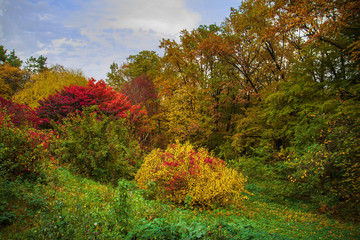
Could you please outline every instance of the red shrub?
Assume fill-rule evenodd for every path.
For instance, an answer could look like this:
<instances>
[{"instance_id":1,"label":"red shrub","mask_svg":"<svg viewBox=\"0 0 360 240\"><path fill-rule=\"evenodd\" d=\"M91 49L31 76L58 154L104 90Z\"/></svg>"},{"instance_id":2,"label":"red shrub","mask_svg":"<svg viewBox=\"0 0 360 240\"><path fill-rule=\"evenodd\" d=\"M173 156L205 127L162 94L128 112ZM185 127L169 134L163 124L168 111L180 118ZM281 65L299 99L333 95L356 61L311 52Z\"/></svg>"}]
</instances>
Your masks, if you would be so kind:
<instances>
[{"instance_id":1,"label":"red shrub","mask_svg":"<svg viewBox=\"0 0 360 240\"><path fill-rule=\"evenodd\" d=\"M47 150L51 141L53 138L53 132L45 132L32 128L26 128L28 127L20 128L16 127L12 120L12 115L7 114L7 110L4 108L0 110L0 175L5 178L14 179L20 177L38 177L43 162L47 161L50 156Z\"/></svg>"},{"instance_id":2,"label":"red shrub","mask_svg":"<svg viewBox=\"0 0 360 240\"><path fill-rule=\"evenodd\" d=\"M41 127L46 128L50 128L50 121L53 120L57 122L66 117L71 113L77 113L82 112L83 108L86 107L97 105L101 114L123 118L128 118L131 123L136 124L141 116L146 113L140 111L140 105L132 105L123 94L115 91L110 87L102 80L97 82L93 79L90 79L87 86L73 86L65 87L62 91L50 96L46 99L39 101L40 105L36 110L37 114L41 119Z\"/></svg>"},{"instance_id":3,"label":"red shrub","mask_svg":"<svg viewBox=\"0 0 360 240\"><path fill-rule=\"evenodd\" d=\"M18 126L28 125L32 127L37 127L39 123L39 119L36 114L36 112L29 107L28 106L15 103L9 100L7 100L0 96L0 109L5 109L5 112L1 111L0 110L0 115L6 114L10 116L11 120L11 121L15 126L20 127ZM0 116L0 120L3 121L4 116Z\"/></svg>"}]
</instances>

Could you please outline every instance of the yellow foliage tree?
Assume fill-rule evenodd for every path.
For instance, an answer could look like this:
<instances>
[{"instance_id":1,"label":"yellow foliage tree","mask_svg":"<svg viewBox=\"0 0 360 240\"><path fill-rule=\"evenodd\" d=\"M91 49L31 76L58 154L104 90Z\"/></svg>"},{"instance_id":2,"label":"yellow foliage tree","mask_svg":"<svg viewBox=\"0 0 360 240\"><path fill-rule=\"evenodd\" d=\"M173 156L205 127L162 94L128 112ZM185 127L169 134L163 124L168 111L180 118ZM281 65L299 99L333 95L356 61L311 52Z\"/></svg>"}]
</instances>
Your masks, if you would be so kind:
<instances>
[{"instance_id":1,"label":"yellow foliage tree","mask_svg":"<svg viewBox=\"0 0 360 240\"><path fill-rule=\"evenodd\" d=\"M3 65L0 64L0 80L1 96L6 97L10 96L15 93L22 89L27 80L27 76L25 71L20 69L20 68L9 65L11 64L6 63ZM5 96L2 95L4 94Z\"/></svg>"},{"instance_id":2,"label":"yellow foliage tree","mask_svg":"<svg viewBox=\"0 0 360 240\"><path fill-rule=\"evenodd\" d=\"M58 68L47 71L41 72L37 74L32 76L31 80L25 85L24 89L20 91L14 95L12 100L20 104L24 104L30 106L31 108L35 108L39 105L38 101L48 97L50 95L62 89L63 87L73 85L80 85L84 86L87 84L87 80L81 72L72 70L66 70L62 68Z\"/></svg>"},{"instance_id":3,"label":"yellow foliage tree","mask_svg":"<svg viewBox=\"0 0 360 240\"><path fill-rule=\"evenodd\" d=\"M13 93L13 92L9 85L5 83L6 82L2 79L0 79L0 96L6 99L10 99Z\"/></svg>"},{"instance_id":4,"label":"yellow foliage tree","mask_svg":"<svg viewBox=\"0 0 360 240\"><path fill-rule=\"evenodd\" d=\"M218 69L213 59L200 53L199 44L202 38L212 30L202 28L191 32L185 31L181 32L180 43L168 39L161 42L161 48L165 49L165 54L161 61L165 66L154 80L155 85L159 91L159 95L162 105L165 110L163 127L164 125L167 137L171 140L177 139L183 142L190 141L194 144L198 144L211 135L216 126L217 114L212 111L215 105L218 105L218 93L221 89L220 84L215 81L220 78Z\"/></svg>"}]
</instances>

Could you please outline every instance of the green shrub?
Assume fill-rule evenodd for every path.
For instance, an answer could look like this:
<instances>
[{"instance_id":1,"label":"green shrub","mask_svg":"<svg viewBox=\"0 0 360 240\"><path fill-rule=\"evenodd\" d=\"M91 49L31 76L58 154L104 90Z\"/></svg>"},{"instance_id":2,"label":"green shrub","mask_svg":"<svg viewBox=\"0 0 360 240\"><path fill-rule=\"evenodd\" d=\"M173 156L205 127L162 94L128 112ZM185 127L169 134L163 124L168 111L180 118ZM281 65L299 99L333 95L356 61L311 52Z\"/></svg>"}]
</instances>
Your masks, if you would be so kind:
<instances>
[{"instance_id":1,"label":"green shrub","mask_svg":"<svg viewBox=\"0 0 360 240\"><path fill-rule=\"evenodd\" d=\"M117 218L117 221L120 226L122 233L126 234L128 232L129 228L130 209L129 196L128 189L129 191L129 184L127 181L121 180L118 184L118 197L115 198L114 206Z\"/></svg>"},{"instance_id":2,"label":"green shrub","mask_svg":"<svg viewBox=\"0 0 360 240\"><path fill-rule=\"evenodd\" d=\"M16 221L18 222L27 221L33 217L39 209L47 205L44 196L42 196L43 190L42 186L35 182L21 179L11 180L7 180L3 178L0 178L0 227L4 227L12 224Z\"/></svg>"},{"instance_id":3,"label":"green shrub","mask_svg":"<svg viewBox=\"0 0 360 240\"><path fill-rule=\"evenodd\" d=\"M11 117L2 110L0 110L0 176L9 179L15 179L20 177L25 178L30 178L34 179L39 176L41 165L48 156L47 149L50 137L51 139L51 132L46 133L35 129L25 127L21 129L14 126L14 125L11 121Z\"/></svg>"},{"instance_id":4,"label":"green shrub","mask_svg":"<svg viewBox=\"0 0 360 240\"><path fill-rule=\"evenodd\" d=\"M304 195L310 195L319 206L325 207L329 210L339 214L340 212L348 216L352 215L358 217L360 214L360 168L358 161L360 154L359 139L360 127L360 121L359 102L352 100L338 102L330 107L334 112L328 115L320 114L311 116L313 120L306 124L302 124L297 127L302 129L295 135L295 139L293 147L289 148L284 164L288 167L288 176L297 188L298 192Z\"/></svg>"},{"instance_id":5,"label":"green shrub","mask_svg":"<svg viewBox=\"0 0 360 240\"><path fill-rule=\"evenodd\" d=\"M10 225L14 220L16 216L15 212L11 209L10 201L13 197L13 192L12 192L8 182L1 179L0 184L0 226Z\"/></svg>"},{"instance_id":6,"label":"green shrub","mask_svg":"<svg viewBox=\"0 0 360 240\"><path fill-rule=\"evenodd\" d=\"M95 180L103 182L110 182L116 185L120 178L133 178L141 151L137 141L129 134L125 119L112 120L108 117L99 115L91 109L84 111L82 115L74 115L64 120L61 125L57 125L53 124L59 135L56 146L55 152L60 163L70 164L71 168L76 172L84 176L89 177Z\"/></svg>"},{"instance_id":7,"label":"green shrub","mask_svg":"<svg viewBox=\"0 0 360 240\"><path fill-rule=\"evenodd\" d=\"M334 213L346 216L353 215L358 218L360 211L360 186L359 182L360 168L358 161L360 154L359 139L360 127L360 110L359 100L360 84L354 85L349 90L341 89L330 89L323 83L305 79L276 84L277 90L273 92L269 90L262 92L263 97L261 102L248 109L246 115L237 121L237 132L232 139L233 152L243 156L235 159L234 164L250 175L255 176L271 176L265 181L270 181L273 185L272 189L279 195L297 197L314 201L321 208L325 208ZM280 186L276 186L274 182L284 182Z\"/></svg>"}]
</instances>

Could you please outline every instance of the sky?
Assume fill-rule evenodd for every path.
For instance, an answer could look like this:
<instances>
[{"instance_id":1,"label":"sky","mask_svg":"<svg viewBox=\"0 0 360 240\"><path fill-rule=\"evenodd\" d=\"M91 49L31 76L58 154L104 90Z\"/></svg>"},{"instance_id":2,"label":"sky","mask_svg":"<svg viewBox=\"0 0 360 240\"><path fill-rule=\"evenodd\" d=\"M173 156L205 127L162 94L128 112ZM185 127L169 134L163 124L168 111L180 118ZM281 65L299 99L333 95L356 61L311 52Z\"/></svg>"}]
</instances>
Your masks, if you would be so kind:
<instances>
[{"instance_id":1,"label":"sky","mask_svg":"<svg viewBox=\"0 0 360 240\"><path fill-rule=\"evenodd\" d=\"M115 62L121 64L125 62L128 56L137 54L144 50L154 50L161 56L162 52L159 48L161 39L177 39L181 30L185 29L191 30L201 25L220 24L229 16L231 7L238 8L242 0L0 0L0 44L9 51L14 50L16 55L25 62L30 56L37 57L41 55L47 58L48 67L59 63L65 67L83 71L84 75L88 78L92 77L98 80L106 79L106 75L110 70L111 63Z\"/></svg>"}]
</instances>

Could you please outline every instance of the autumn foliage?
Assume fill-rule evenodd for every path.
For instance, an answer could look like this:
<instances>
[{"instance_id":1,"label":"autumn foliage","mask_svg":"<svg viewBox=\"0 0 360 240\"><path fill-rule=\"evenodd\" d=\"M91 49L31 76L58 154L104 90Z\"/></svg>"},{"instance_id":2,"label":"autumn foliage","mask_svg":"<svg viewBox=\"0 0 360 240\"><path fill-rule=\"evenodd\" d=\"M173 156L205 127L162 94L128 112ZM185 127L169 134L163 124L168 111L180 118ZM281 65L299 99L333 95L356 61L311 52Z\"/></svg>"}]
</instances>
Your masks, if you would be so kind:
<instances>
[{"instance_id":1,"label":"autumn foliage","mask_svg":"<svg viewBox=\"0 0 360 240\"><path fill-rule=\"evenodd\" d=\"M181 145L177 143L168 147L165 151L158 149L152 151L149 155L145 157L144 162L141 167L136 176L136 180L140 188L145 189L150 192L156 190L156 198L169 200L176 203L185 204L193 206L210 207L217 205L240 204L243 199L244 187L246 180L241 174L234 170L226 167L225 162L212 156L204 150L195 151L190 144Z\"/></svg>"},{"instance_id":2,"label":"autumn foliage","mask_svg":"<svg viewBox=\"0 0 360 240\"><path fill-rule=\"evenodd\" d=\"M40 105L36 110L37 114L41 119L41 127L49 128L51 120L57 122L65 118L71 113L77 113L82 112L83 108L86 107L97 105L101 114L102 114L119 118L127 118L132 123L136 124L144 113L141 111L139 105L131 105L130 103L124 95L115 91L103 81L94 82L96 81L94 79L90 79L87 86L71 86L67 87L53 95L50 96L46 99L39 101Z\"/></svg>"},{"instance_id":3,"label":"autumn foliage","mask_svg":"<svg viewBox=\"0 0 360 240\"><path fill-rule=\"evenodd\" d=\"M88 80L83 76L81 72L69 69L65 69L61 66L57 66L50 69L36 74L32 74L29 81L26 82L23 88L12 96L12 101L22 104L26 105L34 109L39 106L39 101L49 97L51 95L56 93L56 90L60 91L62 89L66 86L74 85L83 86L87 86Z\"/></svg>"},{"instance_id":4,"label":"autumn foliage","mask_svg":"<svg viewBox=\"0 0 360 240\"><path fill-rule=\"evenodd\" d=\"M156 112L157 102L158 97L156 93L154 84L147 75L144 75L139 77L135 78L130 81L125 83L121 91L125 96L127 96L130 102L135 105L140 104L146 108L148 115L152 115Z\"/></svg>"},{"instance_id":5,"label":"autumn foliage","mask_svg":"<svg viewBox=\"0 0 360 240\"><path fill-rule=\"evenodd\" d=\"M8 114L5 108L0 109L0 172L1 176L10 179L29 177L33 178L38 176L41 165L48 157L47 150L49 147L50 139L52 139L52 132L43 132L39 130L25 126L22 128L15 126L21 123L29 123L25 121L23 122L14 121L14 115Z\"/></svg>"},{"instance_id":6,"label":"autumn foliage","mask_svg":"<svg viewBox=\"0 0 360 240\"><path fill-rule=\"evenodd\" d=\"M136 170L137 161L141 155L141 151L134 135L129 132L125 119L120 119L114 120L106 116L100 116L93 111L95 107L85 108L81 115L72 114L67 118L62 120L62 124L55 125L55 129L59 136L54 143L56 149L55 151L57 158L61 164L68 164L74 172L98 181L116 184L120 178L129 178L133 177Z\"/></svg>"},{"instance_id":7,"label":"autumn foliage","mask_svg":"<svg viewBox=\"0 0 360 240\"><path fill-rule=\"evenodd\" d=\"M281 203L296 199L313 205L318 211L356 220L360 219L360 142L360 39L359 28L360 16L357 1L335 1L243 0L238 8L232 8L230 14L221 25L200 26L192 30L183 30L176 40L164 39L159 43L164 55L160 57L155 52L145 51L129 57L123 66L113 63L107 81L86 80L81 74L56 72L29 73L20 69L20 63L13 52L9 55L0 47L0 134L0 170L18 176L31 165L35 172L41 152L48 143L46 131L27 130L31 127L54 128L58 135L50 150L58 163L66 165L74 172L98 181L115 184L122 178L135 179L145 198L169 201L182 205L212 208L223 205L241 205L244 198L246 178L237 171L243 171L251 181L247 188L256 195L267 195L265 201ZM13 59L16 66L10 64L6 57ZM144 151L151 152L142 160Z\"/></svg>"},{"instance_id":8,"label":"autumn foliage","mask_svg":"<svg viewBox=\"0 0 360 240\"><path fill-rule=\"evenodd\" d=\"M0 112L0 119L4 119L5 118L4 114L5 114L10 117L11 122L16 126L19 127L25 125L29 125L33 127L37 127L39 123L39 119L36 114L36 112L27 106L21 104L15 103L9 100L7 100L0 96L0 109L4 109L5 110Z\"/></svg>"}]
</instances>

